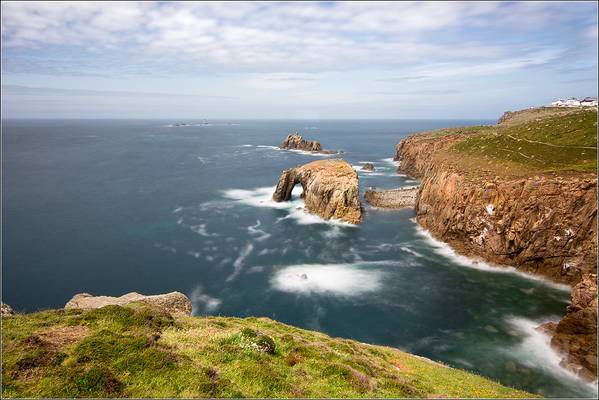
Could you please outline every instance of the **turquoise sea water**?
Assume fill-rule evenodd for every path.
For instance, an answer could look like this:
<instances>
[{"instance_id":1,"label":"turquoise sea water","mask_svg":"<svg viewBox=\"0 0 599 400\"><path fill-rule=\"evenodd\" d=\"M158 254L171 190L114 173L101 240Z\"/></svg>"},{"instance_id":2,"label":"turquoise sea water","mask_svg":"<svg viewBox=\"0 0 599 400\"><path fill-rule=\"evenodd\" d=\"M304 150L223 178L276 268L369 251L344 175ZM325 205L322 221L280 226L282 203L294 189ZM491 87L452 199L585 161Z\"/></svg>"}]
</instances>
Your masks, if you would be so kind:
<instances>
[{"instance_id":1,"label":"turquoise sea water","mask_svg":"<svg viewBox=\"0 0 599 400\"><path fill-rule=\"evenodd\" d=\"M203 121L3 120L3 300L18 310L27 311L61 306L77 292L118 296L131 291L150 294L179 290L192 298L196 315L266 316L286 323L360 341L393 346L498 380L502 383L549 396L592 396L595 390L558 367L559 357L548 348L547 339L533 328L542 322L560 318L569 301L569 290L503 269L497 269L458 256L417 227L412 210L386 211L365 206L364 222L358 227L324 221L303 211L298 192L291 203L273 204L269 199L283 169L325 157L276 149L287 133L299 129L306 138L320 140L325 149L344 149L342 157L358 168L364 162L374 162L375 173L359 172L361 192L368 186L383 188L418 185L417 181L396 174L392 159L395 145L405 135L426 129L484 123L492 121L299 121L285 120ZM177 122L187 122L190 126L172 126Z\"/></svg>"}]
</instances>

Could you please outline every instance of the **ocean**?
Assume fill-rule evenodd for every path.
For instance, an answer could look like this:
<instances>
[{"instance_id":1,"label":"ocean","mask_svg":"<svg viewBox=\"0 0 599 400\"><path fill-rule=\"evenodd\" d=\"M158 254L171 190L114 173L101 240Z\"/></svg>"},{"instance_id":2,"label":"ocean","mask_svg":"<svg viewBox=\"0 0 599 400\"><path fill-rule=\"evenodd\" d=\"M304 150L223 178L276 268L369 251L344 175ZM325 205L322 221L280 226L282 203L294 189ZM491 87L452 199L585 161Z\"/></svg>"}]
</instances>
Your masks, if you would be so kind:
<instances>
[{"instance_id":1,"label":"ocean","mask_svg":"<svg viewBox=\"0 0 599 400\"><path fill-rule=\"evenodd\" d=\"M395 173L394 147L401 138L419 131L443 127L494 123L490 121L440 120L221 120L217 121L145 120L4 120L2 130L2 242L2 299L20 312L62 307L76 292L117 296L133 291L151 295L180 290L192 299L195 315L259 316L345 338L391 346L495 379L503 384L551 397L592 396L597 391L558 366L560 357L550 350L547 338L534 329L540 323L562 317L570 297L568 288L505 269L500 269L459 256L414 224L414 210L379 210L366 205L362 225L356 226L323 220L305 212L298 191L290 203L273 203L270 198L282 170L327 156L280 150L276 146L290 133L298 129L306 138L320 140L324 149L344 150L341 156L359 170L361 163L372 162L376 169L373 173L359 171L361 194L367 187L388 188L418 185L418 181Z\"/></svg>"}]
</instances>

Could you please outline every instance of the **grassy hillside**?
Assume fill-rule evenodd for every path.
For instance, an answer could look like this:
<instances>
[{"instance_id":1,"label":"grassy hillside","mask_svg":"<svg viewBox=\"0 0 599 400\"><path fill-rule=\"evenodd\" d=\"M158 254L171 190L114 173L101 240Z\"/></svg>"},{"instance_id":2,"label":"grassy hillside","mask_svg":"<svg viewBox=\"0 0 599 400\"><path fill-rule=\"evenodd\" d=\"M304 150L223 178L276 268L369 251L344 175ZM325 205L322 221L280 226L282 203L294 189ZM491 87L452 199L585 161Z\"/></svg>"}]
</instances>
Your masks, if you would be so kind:
<instances>
[{"instance_id":1,"label":"grassy hillside","mask_svg":"<svg viewBox=\"0 0 599 400\"><path fill-rule=\"evenodd\" d=\"M451 165L470 177L523 176L534 174L549 174L558 175L593 172L597 170L597 113L596 109L566 108L541 108L519 111L511 114L501 123L491 126L478 126L444 129L424 133L412 137L417 141L431 141L446 140L447 145L439 148L434 156L437 161Z\"/></svg>"},{"instance_id":2,"label":"grassy hillside","mask_svg":"<svg viewBox=\"0 0 599 400\"><path fill-rule=\"evenodd\" d=\"M536 173L575 171L587 172L597 170L597 115L595 110L579 110L581 111L560 115L553 115L521 122L517 124L512 122L505 125L501 124L466 137L451 147L452 152L467 160L474 156L488 160L509 172L513 173L530 171Z\"/></svg>"},{"instance_id":3,"label":"grassy hillside","mask_svg":"<svg viewBox=\"0 0 599 400\"><path fill-rule=\"evenodd\" d=\"M110 306L87 312L76 310L53 310L3 318L2 397L478 397L531 397L527 393L505 387L486 379L390 348L364 344L349 340L331 338L323 334L299 329L264 318L176 317L148 306L134 303L126 307Z\"/></svg>"}]
</instances>

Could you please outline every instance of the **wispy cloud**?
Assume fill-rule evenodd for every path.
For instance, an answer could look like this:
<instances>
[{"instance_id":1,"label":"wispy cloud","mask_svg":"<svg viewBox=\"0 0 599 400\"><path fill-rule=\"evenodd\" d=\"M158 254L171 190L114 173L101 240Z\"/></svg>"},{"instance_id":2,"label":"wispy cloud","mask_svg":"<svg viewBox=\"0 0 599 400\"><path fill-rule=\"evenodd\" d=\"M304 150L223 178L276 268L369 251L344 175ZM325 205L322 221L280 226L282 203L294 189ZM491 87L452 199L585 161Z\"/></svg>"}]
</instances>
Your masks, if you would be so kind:
<instances>
[{"instance_id":1,"label":"wispy cloud","mask_svg":"<svg viewBox=\"0 0 599 400\"><path fill-rule=\"evenodd\" d=\"M2 2L2 83L21 87L3 87L9 109L27 116L28 97L37 96L38 110L50 110L43 114L69 113L76 109L94 116L100 108L107 114L114 111L103 97L111 96L127 116L132 109L140 115L212 112L227 116L306 116L355 117L358 111L386 117L397 117L397 110L407 110L406 105L428 104L426 116L433 110L442 110L452 117L464 110L481 113L485 104L487 116L521 105L543 104L566 91L584 92L597 73L597 2L581 2L265 2L14 2ZM458 93L468 93L471 107L459 107L453 100Z\"/></svg>"},{"instance_id":2,"label":"wispy cloud","mask_svg":"<svg viewBox=\"0 0 599 400\"><path fill-rule=\"evenodd\" d=\"M32 87L16 85L2 85L2 94L14 96L65 96L69 97L78 96L109 97L144 97L151 96L167 98L179 97L184 98L202 98L233 99L236 97L230 96L221 96L197 94L179 93L143 92L121 91L98 90L78 89L66 89L43 87Z\"/></svg>"},{"instance_id":3,"label":"wispy cloud","mask_svg":"<svg viewBox=\"0 0 599 400\"><path fill-rule=\"evenodd\" d=\"M2 6L2 36L8 62L17 55L10 50L35 49L44 54L54 48L77 48L86 55L121 53L121 58L146 63L170 63L173 68L208 70L268 72L297 72L353 69L375 65L391 67L419 62L425 58L435 62L453 62L457 59L490 61L499 57L508 59L522 56L531 50L510 44L508 39L519 29L534 29L576 17L587 8L541 2L532 4L512 3L456 2L378 3L374 2L308 3L250 3L180 2L164 3L142 2L4 2ZM467 33L467 40L447 41L446 36L464 37ZM491 40L487 33L493 31L502 33ZM584 26L585 35L592 31L593 26Z\"/></svg>"}]
</instances>

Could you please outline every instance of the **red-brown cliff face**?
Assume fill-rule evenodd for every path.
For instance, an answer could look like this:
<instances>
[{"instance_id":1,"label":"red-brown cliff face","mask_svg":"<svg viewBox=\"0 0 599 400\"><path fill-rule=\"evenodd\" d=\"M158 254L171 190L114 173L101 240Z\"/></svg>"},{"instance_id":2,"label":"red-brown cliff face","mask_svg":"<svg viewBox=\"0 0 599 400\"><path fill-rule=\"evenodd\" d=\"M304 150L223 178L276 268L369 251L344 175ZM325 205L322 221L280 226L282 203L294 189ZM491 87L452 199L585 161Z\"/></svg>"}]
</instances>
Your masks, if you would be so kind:
<instances>
[{"instance_id":1,"label":"red-brown cliff face","mask_svg":"<svg viewBox=\"0 0 599 400\"><path fill-rule=\"evenodd\" d=\"M587 167L592 153L596 151L596 143L567 143L569 133L575 131L580 142L596 135L596 114L590 129L581 122L589 116L572 111L551 120L544 119L552 116L548 110L511 113L499 121L502 125L472 129L449 129L405 138L396 145L395 160L401 162L397 171L422 179L416 202L417 222L438 239L448 243L459 253L480 258L499 265L510 265L522 271L574 286L571 305L565 317L557 324L546 324L541 327L552 336L552 346L564 354L562 365L591 380L597 377L597 280L597 174ZM480 144L473 152L460 152L459 146L471 150L472 144L462 145L467 141ZM563 130L562 136L551 131L553 125ZM558 119L576 114L575 119L564 122ZM580 151L580 163L572 156L574 150ZM530 146L541 146L541 151L534 152ZM559 171L561 161L567 166ZM537 139L530 134L539 131ZM567 153L560 159L559 151ZM549 138L560 144L550 143Z\"/></svg>"}]
</instances>

